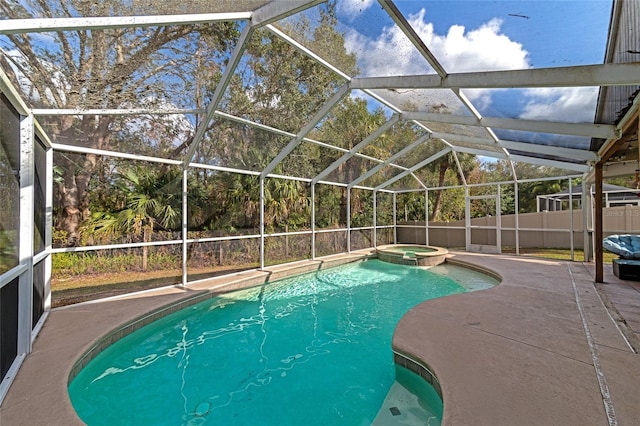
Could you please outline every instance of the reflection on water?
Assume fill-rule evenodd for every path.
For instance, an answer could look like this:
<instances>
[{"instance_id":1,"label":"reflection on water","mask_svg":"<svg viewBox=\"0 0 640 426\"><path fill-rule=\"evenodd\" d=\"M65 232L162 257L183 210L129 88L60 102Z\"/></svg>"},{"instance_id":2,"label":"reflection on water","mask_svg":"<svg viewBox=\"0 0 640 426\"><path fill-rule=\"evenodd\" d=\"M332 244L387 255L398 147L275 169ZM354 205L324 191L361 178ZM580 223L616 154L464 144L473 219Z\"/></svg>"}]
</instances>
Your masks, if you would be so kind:
<instances>
[{"instance_id":1,"label":"reflection on water","mask_svg":"<svg viewBox=\"0 0 640 426\"><path fill-rule=\"evenodd\" d=\"M162 319L124 338L100 354L78 375L69 388L72 401L81 418L88 424L142 423L147 424L303 424L371 424L394 380L393 358L391 352L391 337L397 321L408 309L424 300L449 294L464 292L464 288L449 279L421 269L373 261L367 261L289 279L204 302Z\"/></svg>"}]
</instances>

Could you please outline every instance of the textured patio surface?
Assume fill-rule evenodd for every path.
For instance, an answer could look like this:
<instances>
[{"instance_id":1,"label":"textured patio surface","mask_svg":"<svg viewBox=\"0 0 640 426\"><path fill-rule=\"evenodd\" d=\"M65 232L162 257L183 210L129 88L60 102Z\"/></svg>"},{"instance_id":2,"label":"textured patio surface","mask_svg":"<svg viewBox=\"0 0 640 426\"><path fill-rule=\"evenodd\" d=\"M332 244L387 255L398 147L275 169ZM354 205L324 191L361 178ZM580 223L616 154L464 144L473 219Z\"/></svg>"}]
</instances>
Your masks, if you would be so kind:
<instances>
[{"instance_id":1,"label":"textured patio surface","mask_svg":"<svg viewBox=\"0 0 640 426\"><path fill-rule=\"evenodd\" d=\"M608 312L593 282L592 265L519 257L456 253L453 259L481 265L497 272L503 277L502 284L487 290L428 301L414 308L401 320L394 336L393 345L397 352L410 355L433 371L441 383L444 405L443 425L640 425L640 359L616 323L622 320ZM640 292L628 289L629 283L617 280L612 273L606 276L607 283L597 286L603 291L620 297L611 299L619 304L619 312L634 314L627 321L636 326L640 309Z\"/></svg>"},{"instance_id":2,"label":"textured patio surface","mask_svg":"<svg viewBox=\"0 0 640 426\"><path fill-rule=\"evenodd\" d=\"M614 421L621 425L640 425L640 356L632 350L640 325L640 295L638 283L616 280L609 265L605 267L607 284L593 286L593 265L519 257L453 253L453 260L473 263L494 270L502 276L503 283L492 289L432 300L417 306L402 319L394 336L394 349L431 368L441 382L444 401L444 425L607 425ZM32 353L26 359L0 409L0 425L67 425L82 424L73 411L66 390L69 374L74 364L101 336L149 311L202 292L213 285L222 285L225 281L219 278L186 289L172 288L53 310L35 342ZM250 272L225 278L229 283L249 275L259 280L277 272L277 268L270 272ZM314 269L319 263L298 263Z\"/></svg>"}]
</instances>

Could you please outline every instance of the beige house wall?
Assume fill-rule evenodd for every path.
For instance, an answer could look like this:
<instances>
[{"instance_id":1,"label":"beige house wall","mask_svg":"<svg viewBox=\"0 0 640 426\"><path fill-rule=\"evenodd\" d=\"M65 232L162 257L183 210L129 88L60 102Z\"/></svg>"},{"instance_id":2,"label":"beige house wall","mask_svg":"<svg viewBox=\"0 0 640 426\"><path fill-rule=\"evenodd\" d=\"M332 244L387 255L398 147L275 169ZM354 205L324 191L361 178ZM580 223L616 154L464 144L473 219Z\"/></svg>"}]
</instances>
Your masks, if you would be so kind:
<instances>
[{"instance_id":1,"label":"beige house wall","mask_svg":"<svg viewBox=\"0 0 640 426\"><path fill-rule=\"evenodd\" d=\"M528 213L518 215L519 229L519 246L525 248L570 248L571 211L552 211L550 212ZM604 235L621 234L640 234L640 206L626 206L603 208L603 219ZM439 222L429 222L428 237L428 244L437 246L451 248L464 248L466 244L465 239L464 220L449 223ZM398 243L409 244L425 244L426 238L424 222L399 222L397 232ZM502 215L501 220L502 229L501 238L503 247L516 247L515 215ZM496 229L471 228L471 240L472 244L491 245L496 245ZM574 248L583 248L584 239L583 234L583 216L581 210L574 210L573 215L573 232ZM495 226L496 217L484 217L471 220L471 227Z\"/></svg>"}]
</instances>

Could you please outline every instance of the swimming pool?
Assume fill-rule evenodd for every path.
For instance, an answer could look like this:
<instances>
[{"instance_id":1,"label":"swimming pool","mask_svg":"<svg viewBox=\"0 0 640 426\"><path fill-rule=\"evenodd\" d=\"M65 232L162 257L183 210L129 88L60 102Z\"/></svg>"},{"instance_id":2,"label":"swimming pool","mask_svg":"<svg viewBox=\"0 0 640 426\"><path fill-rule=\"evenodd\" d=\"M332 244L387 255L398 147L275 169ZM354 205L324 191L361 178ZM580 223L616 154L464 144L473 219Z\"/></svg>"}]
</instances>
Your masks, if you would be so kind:
<instances>
[{"instance_id":1,"label":"swimming pool","mask_svg":"<svg viewBox=\"0 0 640 426\"><path fill-rule=\"evenodd\" d=\"M277 281L261 287L235 292L203 302L165 317L121 339L96 356L69 384L70 398L80 418L89 425L112 424L189 424L282 425L315 424L349 425L372 424L396 382L391 343L393 331L401 316L414 305L428 299L466 291L465 287L448 278L422 269L369 260ZM437 424L442 402L433 397L430 408L424 409L422 400L410 410L421 409L422 425L431 417Z\"/></svg>"}]
</instances>

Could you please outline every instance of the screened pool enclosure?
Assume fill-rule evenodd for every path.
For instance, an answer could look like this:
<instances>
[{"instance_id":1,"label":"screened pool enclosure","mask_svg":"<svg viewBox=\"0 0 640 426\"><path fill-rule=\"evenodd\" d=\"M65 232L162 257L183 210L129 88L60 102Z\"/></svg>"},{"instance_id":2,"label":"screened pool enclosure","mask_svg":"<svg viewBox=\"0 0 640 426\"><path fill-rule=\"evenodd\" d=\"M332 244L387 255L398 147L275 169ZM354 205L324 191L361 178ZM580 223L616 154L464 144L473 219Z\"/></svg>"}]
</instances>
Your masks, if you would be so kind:
<instances>
[{"instance_id":1,"label":"screened pool enclosure","mask_svg":"<svg viewBox=\"0 0 640 426\"><path fill-rule=\"evenodd\" d=\"M473 249L476 232L494 232L493 251L500 253L502 230L513 233L518 254L518 215L536 202L532 182L555 182L572 195L574 186L595 182L595 209L579 208L585 226L563 230L572 249L577 231L587 253L601 234L602 177L633 175L639 167L637 90L640 84L640 65L637 61L637 29L621 31L639 17L640 9L634 1L571 3L577 20L595 4L604 10L598 30L588 36L563 24L558 2L539 2L530 16L519 2L500 2L473 28L455 20L460 8L473 15L480 2L333 1L231 1L155 2L5 1L0 2L0 365L1 401L52 305L52 278L62 293L68 280L112 273L122 284L136 272L145 277L147 286L186 284L221 274L349 252L397 242L400 228L418 229L428 245L433 229L446 229L446 223L462 219L466 243L455 248ZM532 55L522 40L548 30L555 43ZM494 217L490 225L473 225L472 217ZM501 215L514 216L509 226L501 224ZM451 21L432 24L441 14ZM490 49L478 48L487 39Z\"/></svg>"}]
</instances>

